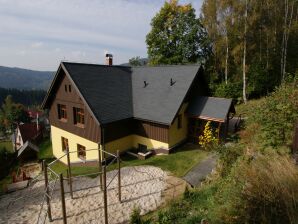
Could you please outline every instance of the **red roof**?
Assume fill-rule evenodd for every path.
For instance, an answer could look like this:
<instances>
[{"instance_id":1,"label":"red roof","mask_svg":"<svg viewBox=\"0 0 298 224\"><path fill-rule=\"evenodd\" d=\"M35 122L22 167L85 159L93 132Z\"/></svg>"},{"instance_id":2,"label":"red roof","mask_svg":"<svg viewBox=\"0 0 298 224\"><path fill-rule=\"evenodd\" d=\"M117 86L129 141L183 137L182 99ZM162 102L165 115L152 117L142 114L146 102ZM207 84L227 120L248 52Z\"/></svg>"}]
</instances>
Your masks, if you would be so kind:
<instances>
[{"instance_id":1,"label":"red roof","mask_svg":"<svg viewBox=\"0 0 298 224\"><path fill-rule=\"evenodd\" d=\"M43 112L31 110L27 110L27 113L30 118L37 118L37 114L40 118L43 114Z\"/></svg>"},{"instance_id":2,"label":"red roof","mask_svg":"<svg viewBox=\"0 0 298 224\"><path fill-rule=\"evenodd\" d=\"M37 137L42 133L42 129L39 123L39 128L37 131L37 127L36 123L24 123L26 124L19 125L19 129L24 143L28 140L33 140Z\"/></svg>"}]
</instances>

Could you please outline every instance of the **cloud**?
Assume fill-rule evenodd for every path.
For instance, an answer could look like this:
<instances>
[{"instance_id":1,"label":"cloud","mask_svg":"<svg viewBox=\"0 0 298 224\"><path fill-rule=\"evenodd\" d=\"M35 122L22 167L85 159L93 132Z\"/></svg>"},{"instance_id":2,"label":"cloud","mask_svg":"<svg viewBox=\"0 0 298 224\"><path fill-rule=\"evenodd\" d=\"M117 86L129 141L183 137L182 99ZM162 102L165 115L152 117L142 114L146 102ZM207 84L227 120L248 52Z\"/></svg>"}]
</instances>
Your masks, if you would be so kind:
<instances>
[{"instance_id":1,"label":"cloud","mask_svg":"<svg viewBox=\"0 0 298 224\"><path fill-rule=\"evenodd\" d=\"M26 51L24 50L19 50L21 51L17 51L16 54L17 55L22 56L26 55Z\"/></svg>"},{"instance_id":2,"label":"cloud","mask_svg":"<svg viewBox=\"0 0 298 224\"><path fill-rule=\"evenodd\" d=\"M34 48L39 48L43 46L44 45L43 42L36 42L32 43L31 47Z\"/></svg>"},{"instance_id":3,"label":"cloud","mask_svg":"<svg viewBox=\"0 0 298 224\"><path fill-rule=\"evenodd\" d=\"M32 68L38 67L48 69L51 65L55 70L62 57L79 60L83 56L83 60L94 61L100 63L103 59L102 52L107 49L109 53L113 52L115 63L126 63L130 57L137 56L146 57L147 53L146 45L145 41L146 35L150 30L150 22L152 18L158 11L165 1L161 0L93 0L87 2L83 0L0 0L0 59L5 59L2 63L19 65ZM25 49L27 58L26 63L22 60L17 58L10 61L4 57L10 52L17 52L21 49ZM197 11L201 4L201 0L181 0L181 3L185 3L192 2Z\"/></svg>"}]
</instances>

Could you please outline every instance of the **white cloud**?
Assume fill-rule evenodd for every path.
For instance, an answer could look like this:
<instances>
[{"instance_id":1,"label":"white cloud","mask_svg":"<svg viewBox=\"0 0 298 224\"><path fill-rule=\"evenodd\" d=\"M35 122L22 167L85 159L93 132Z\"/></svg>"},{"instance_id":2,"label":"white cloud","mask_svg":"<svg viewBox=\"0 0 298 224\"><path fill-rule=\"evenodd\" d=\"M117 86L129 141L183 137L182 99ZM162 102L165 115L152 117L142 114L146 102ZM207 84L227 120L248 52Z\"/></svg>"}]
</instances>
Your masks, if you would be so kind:
<instances>
[{"instance_id":1,"label":"white cloud","mask_svg":"<svg viewBox=\"0 0 298 224\"><path fill-rule=\"evenodd\" d=\"M56 63L65 57L68 59L80 60L79 56L84 60L92 61L100 63L104 60L102 53L106 50L113 53L115 63L122 63L127 62L129 58L139 55L144 58L147 54L145 39L146 35L150 30L150 21L163 4L164 0L89 0L91 1L79 0L0 0L0 59L4 59L1 63L21 65L25 67L47 69L51 67L56 70ZM4 56L10 52L20 52L20 49L25 49L26 61L17 58L9 59ZM181 3L192 2L197 11L201 4L201 0L181 0Z\"/></svg>"},{"instance_id":2,"label":"white cloud","mask_svg":"<svg viewBox=\"0 0 298 224\"><path fill-rule=\"evenodd\" d=\"M19 50L21 51L17 51L16 54L17 55L22 56L26 55L26 51L24 50Z\"/></svg>"},{"instance_id":3,"label":"white cloud","mask_svg":"<svg viewBox=\"0 0 298 224\"><path fill-rule=\"evenodd\" d=\"M39 48L43 46L43 42L35 42L31 44L31 47L34 48Z\"/></svg>"}]
</instances>

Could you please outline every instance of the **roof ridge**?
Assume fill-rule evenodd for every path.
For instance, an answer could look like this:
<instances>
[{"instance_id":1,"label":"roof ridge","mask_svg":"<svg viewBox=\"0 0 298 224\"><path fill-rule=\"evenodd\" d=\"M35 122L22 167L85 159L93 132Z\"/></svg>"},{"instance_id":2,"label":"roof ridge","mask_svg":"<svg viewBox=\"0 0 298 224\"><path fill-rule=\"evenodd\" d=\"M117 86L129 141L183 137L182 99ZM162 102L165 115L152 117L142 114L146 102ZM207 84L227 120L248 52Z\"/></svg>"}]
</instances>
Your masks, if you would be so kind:
<instances>
[{"instance_id":1,"label":"roof ridge","mask_svg":"<svg viewBox=\"0 0 298 224\"><path fill-rule=\"evenodd\" d=\"M61 63L66 64L71 64L86 65L94 66L107 67L118 67L127 68L131 68L131 66L119 65L106 65L102 64L88 63L79 62L65 61L61 61Z\"/></svg>"},{"instance_id":2,"label":"roof ridge","mask_svg":"<svg viewBox=\"0 0 298 224\"><path fill-rule=\"evenodd\" d=\"M202 65L200 64L172 64L170 65L159 65L147 66L149 65L143 66L130 66L128 67L135 68L151 68L166 67L198 67Z\"/></svg>"}]
</instances>

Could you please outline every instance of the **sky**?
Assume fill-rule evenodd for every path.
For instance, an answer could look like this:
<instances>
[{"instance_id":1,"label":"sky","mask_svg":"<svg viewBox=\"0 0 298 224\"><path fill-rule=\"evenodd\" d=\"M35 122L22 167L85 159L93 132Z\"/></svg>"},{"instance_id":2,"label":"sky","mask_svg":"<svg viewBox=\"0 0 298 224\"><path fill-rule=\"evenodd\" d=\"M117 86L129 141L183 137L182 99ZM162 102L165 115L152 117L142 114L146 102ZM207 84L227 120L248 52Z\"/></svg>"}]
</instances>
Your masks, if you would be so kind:
<instances>
[{"instance_id":1,"label":"sky","mask_svg":"<svg viewBox=\"0 0 298 224\"><path fill-rule=\"evenodd\" d=\"M131 58L135 56L147 57L147 50L145 40L146 35L150 30L150 21L163 5L165 0L0 0L0 65L4 66L25 68L46 71L52 71L57 69L60 61L70 61L103 64L105 52L112 53L114 57L114 64L126 63ZM192 3L198 18L201 6L202 0L180 0L181 4L188 3Z\"/></svg>"}]
</instances>

